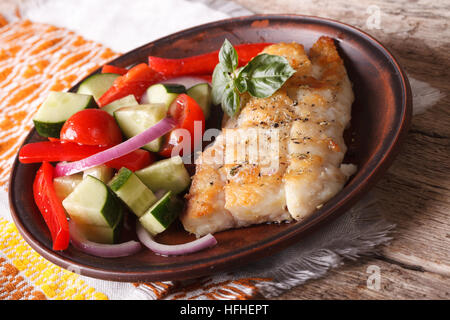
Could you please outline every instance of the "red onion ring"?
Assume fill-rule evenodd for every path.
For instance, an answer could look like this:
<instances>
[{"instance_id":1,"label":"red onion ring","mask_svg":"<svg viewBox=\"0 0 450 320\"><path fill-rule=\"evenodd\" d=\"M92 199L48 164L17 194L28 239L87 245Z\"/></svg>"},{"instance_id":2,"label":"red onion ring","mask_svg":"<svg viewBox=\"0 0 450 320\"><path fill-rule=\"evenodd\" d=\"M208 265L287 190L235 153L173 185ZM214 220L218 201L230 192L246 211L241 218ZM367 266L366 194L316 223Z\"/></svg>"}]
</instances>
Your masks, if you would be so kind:
<instances>
[{"instance_id":1,"label":"red onion ring","mask_svg":"<svg viewBox=\"0 0 450 320\"><path fill-rule=\"evenodd\" d=\"M171 78L160 82L163 83L168 83L179 84L183 85L188 89L193 86L200 83L210 83L209 81L204 78L200 77L192 76L182 76L184 77Z\"/></svg>"},{"instance_id":2,"label":"red onion ring","mask_svg":"<svg viewBox=\"0 0 450 320\"><path fill-rule=\"evenodd\" d=\"M208 234L200 238L188 243L176 245L168 245L162 244L155 242L150 234L146 231L142 225L138 221L136 228L138 238L141 242L141 243L152 251L161 255L167 256L174 255L180 255L192 253L211 247L217 244L217 240L215 238L212 234Z\"/></svg>"},{"instance_id":3,"label":"red onion ring","mask_svg":"<svg viewBox=\"0 0 450 320\"><path fill-rule=\"evenodd\" d=\"M69 229L71 238L71 242L73 246L86 253L95 256L107 258L125 257L136 253L142 249L142 245L138 242L133 240L126 242L118 244L105 244L97 243L87 240L79 231L73 221L69 221Z\"/></svg>"},{"instance_id":4,"label":"red onion ring","mask_svg":"<svg viewBox=\"0 0 450 320\"><path fill-rule=\"evenodd\" d=\"M169 118L165 118L153 126L147 129L141 133L115 146L78 161L66 163L58 163L55 168L55 177L71 175L102 164L111 160L118 158L131 152L162 136L172 130L175 126L175 121Z\"/></svg>"}]
</instances>

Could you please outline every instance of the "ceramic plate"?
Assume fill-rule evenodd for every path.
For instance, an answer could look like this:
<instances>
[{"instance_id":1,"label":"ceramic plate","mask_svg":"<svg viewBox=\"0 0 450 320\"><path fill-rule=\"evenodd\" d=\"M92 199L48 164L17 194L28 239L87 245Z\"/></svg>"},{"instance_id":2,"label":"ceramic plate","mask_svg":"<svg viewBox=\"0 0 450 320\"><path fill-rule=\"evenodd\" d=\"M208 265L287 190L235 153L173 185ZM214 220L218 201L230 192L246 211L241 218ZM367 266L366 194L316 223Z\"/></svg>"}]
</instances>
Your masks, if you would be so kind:
<instances>
[{"instance_id":1,"label":"ceramic plate","mask_svg":"<svg viewBox=\"0 0 450 320\"><path fill-rule=\"evenodd\" d=\"M304 221L287 224L264 224L221 232L215 235L218 241L217 247L185 256L164 257L145 250L129 257L109 259L87 255L71 246L63 252L52 252L50 235L33 199L32 184L38 165L24 165L15 160L10 182L9 193L13 219L24 239L41 255L55 264L88 276L115 281L140 281L184 279L202 276L270 255L294 242L301 241L305 233L317 228L324 222L338 216L346 211L371 188L392 162L407 131L411 117L411 92L406 76L392 54L371 36L349 25L322 18L293 15L255 15L224 20L191 28L160 39L133 50L112 61L113 65L124 67L140 62L146 62L148 54L169 58L181 58L219 49L225 37L234 44L260 42L300 42L307 50L322 35L334 38L353 85L356 99L353 105L351 126L346 135L350 138L346 160L358 165L358 171L337 195ZM166 243L179 243L195 239L183 231L181 225L177 224L157 240ZM28 143L42 140L33 129L23 143Z\"/></svg>"}]
</instances>

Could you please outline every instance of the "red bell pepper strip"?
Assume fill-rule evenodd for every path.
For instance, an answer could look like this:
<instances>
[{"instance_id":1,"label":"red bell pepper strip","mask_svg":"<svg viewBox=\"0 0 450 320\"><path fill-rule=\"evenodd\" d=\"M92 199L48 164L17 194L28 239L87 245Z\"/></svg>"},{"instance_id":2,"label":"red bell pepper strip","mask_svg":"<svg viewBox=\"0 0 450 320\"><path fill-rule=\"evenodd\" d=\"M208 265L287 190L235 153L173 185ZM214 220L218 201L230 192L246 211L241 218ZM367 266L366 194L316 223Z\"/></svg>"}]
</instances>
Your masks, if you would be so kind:
<instances>
[{"instance_id":1,"label":"red bell pepper strip","mask_svg":"<svg viewBox=\"0 0 450 320\"><path fill-rule=\"evenodd\" d=\"M219 61L218 56L219 50L216 51L191 57L176 59L171 59L149 56L148 59L149 67L158 73L162 74L165 77L175 77L191 75L211 74ZM243 44L235 46L238 56L238 61L240 67L246 64L255 56L271 43L256 43L252 44Z\"/></svg>"},{"instance_id":2,"label":"red bell pepper strip","mask_svg":"<svg viewBox=\"0 0 450 320\"><path fill-rule=\"evenodd\" d=\"M123 167L125 167L134 172L150 165L155 161L154 155L147 151L142 149L138 149L128 154L116 159L114 159L105 163L107 166L118 170Z\"/></svg>"},{"instance_id":3,"label":"red bell pepper strip","mask_svg":"<svg viewBox=\"0 0 450 320\"><path fill-rule=\"evenodd\" d=\"M72 142L50 141L44 141L42 142L31 143L23 146L19 152L19 161L23 163L37 163L46 161L47 162L76 161L80 160L107 149L109 147L105 147L82 145ZM128 154L105 163L109 167L119 169L122 167L126 167L131 170L134 171L144 168L154 162L154 157L149 151L138 149Z\"/></svg>"},{"instance_id":4,"label":"red bell pepper strip","mask_svg":"<svg viewBox=\"0 0 450 320\"><path fill-rule=\"evenodd\" d=\"M19 161L23 163L34 163L46 161L50 162L71 161L76 161L90 156L94 154L107 149L107 147L103 147L83 145L71 142L51 141L44 141L42 142L30 143L23 146L19 152Z\"/></svg>"},{"instance_id":5,"label":"red bell pepper strip","mask_svg":"<svg viewBox=\"0 0 450 320\"><path fill-rule=\"evenodd\" d=\"M163 80L163 77L158 73L153 70L144 62L133 67L125 74L115 79L112 86L101 96L97 102L100 107L102 107L116 100L124 97L128 95L133 94L138 102L149 86Z\"/></svg>"},{"instance_id":6,"label":"red bell pepper strip","mask_svg":"<svg viewBox=\"0 0 450 320\"><path fill-rule=\"evenodd\" d=\"M122 75L126 74L128 71L128 69L114 66L110 65L104 65L102 68L101 73L112 73Z\"/></svg>"},{"instance_id":7,"label":"red bell pepper strip","mask_svg":"<svg viewBox=\"0 0 450 320\"><path fill-rule=\"evenodd\" d=\"M33 189L34 199L37 206L42 215L47 226L49 228L53 244L53 250L64 250L68 247L70 238L69 227L65 212L60 199L57 197L53 183L53 166L45 161L37 172L33 185Z\"/></svg>"}]
</instances>

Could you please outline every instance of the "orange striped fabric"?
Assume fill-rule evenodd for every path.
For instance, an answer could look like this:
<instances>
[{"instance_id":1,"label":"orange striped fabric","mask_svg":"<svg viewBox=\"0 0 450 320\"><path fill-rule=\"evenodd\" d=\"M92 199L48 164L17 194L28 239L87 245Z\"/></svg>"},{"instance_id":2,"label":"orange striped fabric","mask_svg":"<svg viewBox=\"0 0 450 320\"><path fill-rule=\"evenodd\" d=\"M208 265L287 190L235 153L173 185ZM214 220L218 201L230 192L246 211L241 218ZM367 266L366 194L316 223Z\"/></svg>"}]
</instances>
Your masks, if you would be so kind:
<instances>
[{"instance_id":1,"label":"orange striped fabric","mask_svg":"<svg viewBox=\"0 0 450 320\"><path fill-rule=\"evenodd\" d=\"M0 257L0 299L7 299L18 300L22 299L33 300L46 300L45 295L41 291L37 290L32 286L28 284L23 276L19 275L19 270L13 265L7 262L5 258Z\"/></svg>"},{"instance_id":2,"label":"orange striped fabric","mask_svg":"<svg viewBox=\"0 0 450 320\"><path fill-rule=\"evenodd\" d=\"M34 23L27 20L7 24L0 29L0 187L6 188L12 163L20 145L32 126L32 118L50 90L62 91L68 89L99 66L120 55L101 45L83 38L68 30L44 24Z\"/></svg>"},{"instance_id":3,"label":"orange striped fabric","mask_svg":"<svg viewBox=\"0 0 450 320\"><path fill-rule=\"evenodd\" d=\"M6 189L13 161L23 140L32 127L32 118L50 90L62 91L68 89L88 74L103 64L119 55L106 47L84 38L68 30L45 24L24 20L8 24L2 17L0 23L0 188ZM98 291L81 279L79 275L55 266L41 257L22 239L13 223L0 217L0 299L108 299L108 293ZM168 282L136 283L132 284L139 291L154 299L246 299L254 297L257 283L269 279L235 279L229 277L225 279L207 278L188 283Z\"/></svg>"},{"instance_id":4,"label":"orange striped fabric","mask_svg":"<svg viewBox=\"0 0 450 320\"><path fill-rule=\"evenodd\" d=\"M49 25L31 22L27 20L10 23L0 16L0 188L6 189L12 163L20 145L32 126L32 118L50 90L66 90L99 66L119 55L111 50L91 41L86 40L70 31ZM106 296L74 280L73 285L68 289L67 280L76 276L47 262L25 243L12 223L0 218L0 299L47 299L105 298ZM60 275L59 280L54 279L54 275ZM90 296L84 293L93 292Z\"/></svg>"}]
</instances>

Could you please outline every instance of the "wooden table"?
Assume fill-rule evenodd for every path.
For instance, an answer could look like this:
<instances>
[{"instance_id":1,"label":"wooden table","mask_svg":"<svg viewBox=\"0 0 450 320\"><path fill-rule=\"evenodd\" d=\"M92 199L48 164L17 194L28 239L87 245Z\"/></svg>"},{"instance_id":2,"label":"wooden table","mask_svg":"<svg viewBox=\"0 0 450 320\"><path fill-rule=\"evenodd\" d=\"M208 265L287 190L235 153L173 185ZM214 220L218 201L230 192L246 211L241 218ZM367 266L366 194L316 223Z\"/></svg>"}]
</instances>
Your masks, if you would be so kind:
<instances>
[{"instance_id":1,"label":"wooden table","mask_svg":"<svg viewBox=\"0 0 450 320\"><path fill-rule=\"evenodd\" d=\"M445 97L423 114L415 116L403 150L387 173L375 187L375 192L381 201L386 219L395 223L397 227L391 244L380 249L379 256L346 263L341 267L332 271L322 279L311 281L282 295L278 299L450 299L450 94L450 0L407 1L353 0L234 0L239 4L256 13L291 13L327 17L353 25L369 33L382 42L395 55L410 77L427 83L442 92ZM371 271L380 268L380 287L366 285ZM377 9L380 13L379 26L377 30Z\"/></svg>"}]
</instances>

